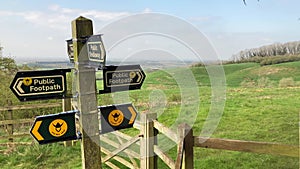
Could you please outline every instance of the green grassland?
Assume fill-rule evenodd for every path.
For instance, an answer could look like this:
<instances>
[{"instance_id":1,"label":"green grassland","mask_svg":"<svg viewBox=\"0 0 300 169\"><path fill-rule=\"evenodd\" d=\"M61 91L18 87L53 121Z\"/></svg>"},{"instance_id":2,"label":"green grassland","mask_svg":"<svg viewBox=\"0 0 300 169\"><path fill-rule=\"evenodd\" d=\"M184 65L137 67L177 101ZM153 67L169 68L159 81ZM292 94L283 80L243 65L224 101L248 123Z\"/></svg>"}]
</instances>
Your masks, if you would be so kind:
<instances>
[{"instance_id":1,"label":"green grassland","mask_svg":"<svg viewBox=\"0 0 300 169\"><path fill-rule=\"evenodd\" d=\"M254 63L230 64L223 66L226 76L226 97L224 111L216 129L210 137L252 141L273 142L292 145L299 145L300 82L300 62L291 62L276 65L264 66ZM193 124L194 135L200 135L210 109L212 94L210 80L205 67L191 67L189 68L196 80L199 94L199 111L195 112L193 106L182 109L181 105L183 98L178 80L172 75L176 74L178 78L186 79L186 74L181 72L187 68L180 68L165 70L160 70L147 73L147 77L141 90L108 94L99 96L99 105L128 102L126 95L140 113L149 110L159 112L158 120L167 126L173 126L180 112L185 110L184 114L193 113L198 114ZM0 154L0 162L1 168L54 168L58 169L63 168L81 168L81 155L79 143L72 147L64 147L57 143L45 145L19 146L12 151L5 154ZM222 150L217 150L198 148L194 148L194 154L195 168L213 169L251 168L274 169L284 168L299 169L299 158L288 157L272 155L237 152ZM176 147L172 147L167 153L175 159ZM127 129L125 133L133 135L139 132L135 129ZM159 169L168 168L159 159ZM21 141L31 141L32 137L21 138ZM163 109L158 105L164 105Z\"/></svg>"}]
</instances>

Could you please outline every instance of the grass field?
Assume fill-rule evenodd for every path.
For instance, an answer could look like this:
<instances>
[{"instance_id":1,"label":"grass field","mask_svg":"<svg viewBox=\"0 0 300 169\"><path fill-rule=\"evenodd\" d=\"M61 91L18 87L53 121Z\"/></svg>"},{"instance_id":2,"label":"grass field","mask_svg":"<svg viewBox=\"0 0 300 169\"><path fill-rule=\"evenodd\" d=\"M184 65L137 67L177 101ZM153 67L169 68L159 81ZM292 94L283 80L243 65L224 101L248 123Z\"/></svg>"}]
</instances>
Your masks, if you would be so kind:
<instances>
[{"instance_id":1,"label":"grass field","mask_svg":"<svg viewBox=\"0 0 300 169\"><path fill-rule=\"evenodd\" d=\"M251 63L224 65L224 69L226 76L226 97L224 111L216 129L213 133L211 137L253 141L272 142L293 145L299 145L299 128L300 98L300 62L292 62L281 64L261 67L259 64ZM193 125L194 135L200 135L211 105L211 91L210 80L205 67L193 67L189 69L194 75L198 90L191 90L199 92L199 110L194 112L195 108L191 106L181 107L182 101L184 97L181 92L185 91L178 85L181 81L176 78L187 78L185 73L180 73L184 68L173 69L148 73L144 84L142 90L109 94L99 96L99 104L103 105L114 103L120 103L132 101L138 111L142 112L149 109L159 113L158 120L168 126L173 126L182 110L184 114L193 113L197 115L194 120ZM56 143L42 146L37 145L17 147L14 151L0 155L0 162L1 168L54 168L58 169L63 168L81 168L81 160L80 143L72 147L64 147ZM194 156L195 168L211 169L238 168L242 169L247 168L277 169L281 168L299 169L299 158L295 158L261 154L257 154L218 150L195 148ZM169 149L168 153L175 159L176 147ZM125 132L131 134L136 134L138 130L130 129ZM167 168L160 160L159 162L159 169ZM292 81L284 82L283 78L292 78ZM33 140L29 137L20 141L29 141ZM289 83L283 88L284 83Z\"/></svg>"}]
</instances>

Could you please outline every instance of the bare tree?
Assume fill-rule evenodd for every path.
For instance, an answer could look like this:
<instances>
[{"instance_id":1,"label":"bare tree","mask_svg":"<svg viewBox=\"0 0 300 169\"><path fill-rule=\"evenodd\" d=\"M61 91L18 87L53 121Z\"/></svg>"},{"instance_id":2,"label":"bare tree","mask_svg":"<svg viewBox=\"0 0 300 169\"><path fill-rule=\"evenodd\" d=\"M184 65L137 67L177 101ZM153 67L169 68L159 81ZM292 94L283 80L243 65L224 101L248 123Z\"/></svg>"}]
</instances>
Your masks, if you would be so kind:
<instances>
[{"instance_id":1,"label":"bare tree","mask_svg":"<svg viewBox=\"0 0 300 169\"><path fill-rule=\"evenodd\" d=\"M294 42L280 43L276 43L269 45L264 46L257 48L243 50L233 56L233 60L235 61L239 61L248 60L254 57L264 57L281 56L285 56L300 55L300 41L296 41Z\"/></svg>"},{"instance_id":2,"label":"bare tree","mask_svg":"<svg viewBox=\"0 0 300 169\"><path fill-rule=\"evenodd\" d=\"M245 6L246 4L247 6L246 0L243 0ZM258 0L257 0L258 2L260 1Z\"/></svg>"}]
</instances>

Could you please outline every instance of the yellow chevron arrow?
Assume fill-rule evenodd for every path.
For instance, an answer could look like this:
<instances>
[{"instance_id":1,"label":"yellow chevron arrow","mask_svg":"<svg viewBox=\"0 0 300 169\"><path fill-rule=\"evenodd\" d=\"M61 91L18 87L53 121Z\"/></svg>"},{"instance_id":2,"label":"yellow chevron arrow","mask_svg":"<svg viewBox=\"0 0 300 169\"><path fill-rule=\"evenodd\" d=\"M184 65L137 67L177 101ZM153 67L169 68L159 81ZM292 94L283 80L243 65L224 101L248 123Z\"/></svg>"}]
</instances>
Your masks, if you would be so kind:
<instances>
[{"instance_id":1,"label":"yellow chevron arrow","mask_svg":"<svg viewBox=\"0 0 300 169\"><path fill-rule=\"evenodd\" d=\"M132 115L128 124L133 124L137 114L133 107L131 105L129 108L128 106L128 110L131 112L131 116Z\"/></svg>"},{"instance_id":2,"label":"yellow chevron arrow","mask_svg":"<svg viewBox=\"0 0 300 169\"><path fill-rule=\"evenodd\" d=\"M35 138L39 141L45 140L44 139L40 134L38 131L39 128L42 122L43 121L37 121L34 125L33 130L32 128L32 133Z\"/></svg>"}]
</instances>

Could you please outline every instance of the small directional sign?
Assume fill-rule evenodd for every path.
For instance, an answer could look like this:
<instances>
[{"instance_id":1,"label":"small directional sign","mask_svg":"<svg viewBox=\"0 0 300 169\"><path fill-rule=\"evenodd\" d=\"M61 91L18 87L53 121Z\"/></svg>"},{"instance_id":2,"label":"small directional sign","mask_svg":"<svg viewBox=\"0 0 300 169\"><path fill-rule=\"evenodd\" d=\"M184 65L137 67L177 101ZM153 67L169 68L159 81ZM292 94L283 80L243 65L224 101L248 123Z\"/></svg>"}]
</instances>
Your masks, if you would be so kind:
<instances>
[{"instance_id":1,"label":"small directional sign","mask_svg":"<svg viewBox=\"0 0 300 169\"><path fill-rule=\"evenodd\" d=\"M99 62L104 66L106 57L106 54L104 46L101 38L102 34L98 34L100 35L93 35L88 38L87 43L87 48L88 56L90 61Z\"/></svg>"},{"instance_id":2,"label":"small directional sign","mask_svg":"<svg viewBox=\"0 0 300 169\"><path fill-rule=\"evenodd\" d=\"M10 88L20 101L36 100L41 99L64 98L66 95L67 90L66 87L66 72L70 72L72 70L68 69L55 69L55 70L33 71L19 71L15 76L10 86Z\"/></svg>"},{"instance_id":3,"label":"small directional sign","mask_svg":"<svg viewBox=\"0 0 300 169\"><path fill-rule=\"evenodd\" d=\"M120 91L124 91L131 90L140 89L143 83L146 76L142 69L141 69L140 65L124 65L120 66L106 66L103 70L103 76L104 90L99 90L100 94L105 93L110 93Z\"/></svg>"},{"instance_id":4,"label":"small directional sign","mask_svg":"<svg viewBox=\"0 0 300 169\"><path fill-rule=\"evenodd\" d=\"M129 104L124 104L107 106L103 106L99 107L101 114L101 134L103 134L117 130L134 127L133 126L133 124L136 118L137 114L137 112L131 103L127 103Z\"/></svg>"},{"instance_id":5,"label":"small directional sign","mask_svg":"<svg viewBox=\"0 0 300 169\"><path fill-rule=\"evenodd\" d=\"M69 57L70 62L73 63L74 63L74 51L73 40L71 39L67 40L66 39L67 45L67 53Z\"/></svg>"},{"instance_id":6,"label":"small directional sign","mask_svg":"<svg viewBox=\"0 0 300 169\"><path fill-rule=\"evenodd\" d=\"M62 113L36 117L36 118L32 127L30 131L30 134L37 140L39 144L43 144L61 141L72 140L78 139L77 138L76 132L75 117L75 111L72 111L68 112L62 112Z\"/></svg>"}]
</instances>

